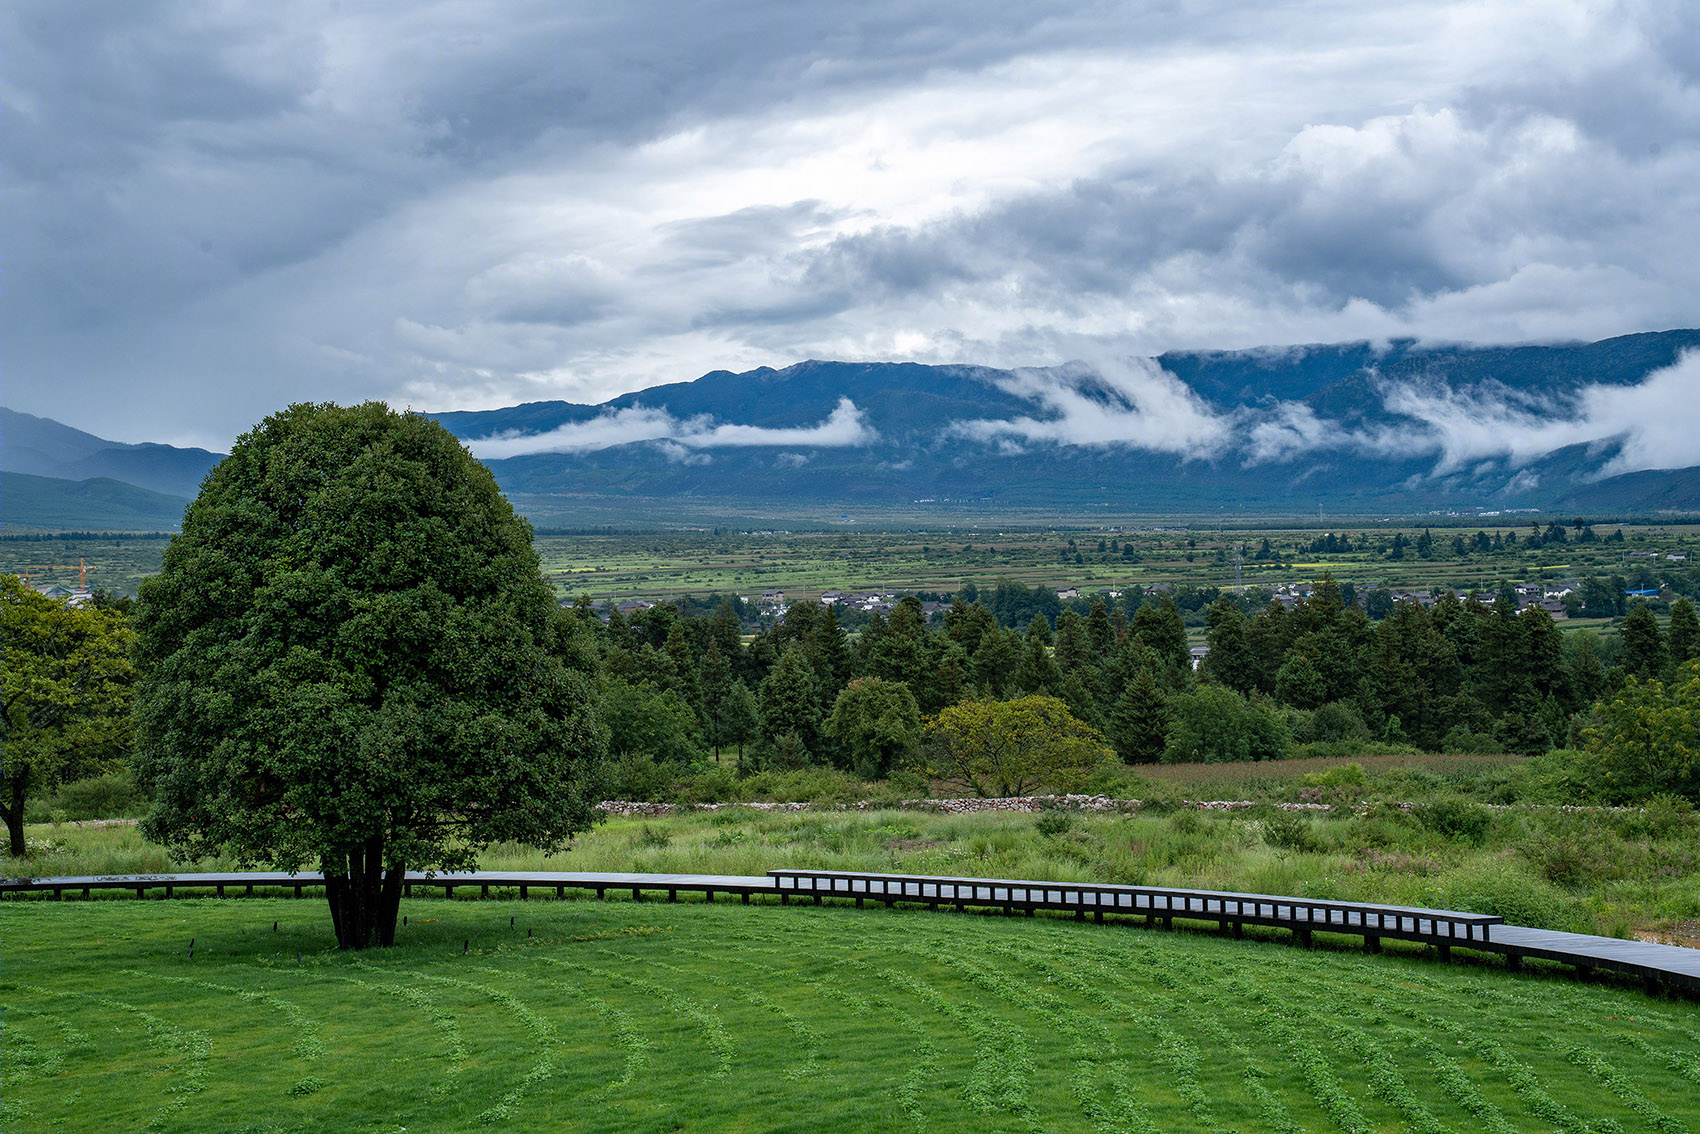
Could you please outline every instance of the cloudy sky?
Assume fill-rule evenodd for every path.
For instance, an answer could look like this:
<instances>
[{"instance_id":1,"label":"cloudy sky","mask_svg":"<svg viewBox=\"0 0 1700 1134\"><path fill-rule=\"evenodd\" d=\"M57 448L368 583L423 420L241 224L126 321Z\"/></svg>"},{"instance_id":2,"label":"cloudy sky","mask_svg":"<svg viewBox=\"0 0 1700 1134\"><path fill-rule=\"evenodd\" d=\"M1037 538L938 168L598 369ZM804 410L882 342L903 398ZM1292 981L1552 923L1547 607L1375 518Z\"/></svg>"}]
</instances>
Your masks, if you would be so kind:
<instances>
[{"instance_id":1,"label":"cloudy sky","mask_svg":"<svg viewBox=\"0 0 1700 1134\"><path fill-rule=\"evenodd\" d=\"M222 446L289 401L379 399L420 409L484 408L555 397L584 402L709 371L828 358L1041 366L1157 353L1411 335L1435 341L1551 341L1700 325L1700 24L1682 2L1626 2L1009 3L573 3L562 0L292 0L288 3L25 0L0 7L0 144L5 158L0 402L114 438Z\"/></svg>"}]
</instances>

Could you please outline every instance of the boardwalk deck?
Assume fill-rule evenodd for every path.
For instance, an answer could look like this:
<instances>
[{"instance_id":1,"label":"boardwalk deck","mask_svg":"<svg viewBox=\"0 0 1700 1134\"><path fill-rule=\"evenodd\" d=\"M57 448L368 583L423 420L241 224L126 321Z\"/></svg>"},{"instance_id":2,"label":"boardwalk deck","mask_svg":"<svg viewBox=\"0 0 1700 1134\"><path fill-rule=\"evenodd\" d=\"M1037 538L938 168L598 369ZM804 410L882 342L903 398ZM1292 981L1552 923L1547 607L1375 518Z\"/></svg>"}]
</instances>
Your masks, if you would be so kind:
<instances>
[{"instance_id":1,"label":"boardwalk deck","mask_svg":"<svg viewBox=\"0 0 1700 1134\"><path fill-rule=\"evenodd\" d=\"M680 893L737 896L746 904L755 896L824 901L988 908L1031 915L1043 910L1103 921L1109 916L1171 926L1176 919L1211 922L1238 935L1246 924L1290 930L1298 942L1310 943L1313 931L1358 936L1373 951L1385 937L1432 944L1444 957L1455 947L1503 955L1513 968L1527 957L1563 962L1582 972L1608 970L1640 979L1649 987L1700 992L1700 950L1509 925L1494 916L1455 911L1270 895L1144 886L785 869L759 876L639 873L482 871L431 875L409 871L406 888L439 889L447 896L476 887L483 898L498 890L516 891L523 900L534 890L565 897L568 891L630 893L633 898L663 893L675 901ZM324 885L319 873L228 872L143 875L115 875L0 880L0 896L51 895L61 899L68 890L90 896L96 889L132 892L139 898L154 890L174 898L181 890L226 896L228 891L293 890L296 896Z\"/></svg>"}]
</instances>

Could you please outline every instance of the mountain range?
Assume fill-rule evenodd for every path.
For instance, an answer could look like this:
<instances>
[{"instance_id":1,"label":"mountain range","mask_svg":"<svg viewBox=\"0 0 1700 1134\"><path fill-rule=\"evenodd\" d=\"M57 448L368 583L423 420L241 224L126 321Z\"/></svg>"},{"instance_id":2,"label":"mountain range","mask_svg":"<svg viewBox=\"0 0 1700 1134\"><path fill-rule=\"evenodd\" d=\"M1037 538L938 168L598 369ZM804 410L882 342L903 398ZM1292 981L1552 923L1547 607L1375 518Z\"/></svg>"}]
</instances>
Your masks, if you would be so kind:
<instances>
[{"instance_id":1,"label":"mountain range","mask_svg":"<svg viewBox=\"0 0 1700 1134\"><path fill-rule=\"evenodd\" d=\"M540 524L638 521L663 515L861 514L871 510L1003 510L1067 516L1178 514L1395 514L1444 510L1648 513L1700 509L1700 330L1672 330L1582 343L1481 348L1395 341L1226 352L1196 352L1029 369L808 361L779 370L721 371L587 405L556 401L433 415L485 461L516 505ZM203 450L112 443L44 418L0 409L0 468L7 472L5 518L13 526L170 528L218 455Z\"/></svg>"}]
</instances>

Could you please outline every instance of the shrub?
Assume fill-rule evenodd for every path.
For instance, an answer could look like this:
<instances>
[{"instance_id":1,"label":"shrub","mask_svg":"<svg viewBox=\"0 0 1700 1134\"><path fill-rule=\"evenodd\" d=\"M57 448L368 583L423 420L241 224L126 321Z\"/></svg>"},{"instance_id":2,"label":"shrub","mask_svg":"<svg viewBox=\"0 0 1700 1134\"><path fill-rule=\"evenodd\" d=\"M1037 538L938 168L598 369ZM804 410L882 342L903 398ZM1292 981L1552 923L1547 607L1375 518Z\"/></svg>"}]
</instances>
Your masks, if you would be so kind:
<instances>
[{"instance_id":1,"label":"shrub","mask_svg":"<svg viewBox=\"0 0 1700 1134\"><path fill-rule=\"evenodd\" d=\"M1106 796L1119 799L1143 799L1153 786L1120 761L1099 763L1083 782L1082 791L1088 794Z\"/></svg>"},{"instance_id":2,"label":"shrub","mask_svg":"<svg viewBox=\"0 0 1700 1134\"><path fill-rule=\"evenodd\" d=\"M1293 729L1294 739L1300 743L1361 743L1370 739L1371 733L1356 708L1346 702L1334 701L1323 705L1308 714L1298 714Z\"/></svg>"},{"instance_id":3,"label":"shrub","mask_svg":"<svg viewBox=\"0 0 1700 1134\"><path fill-rule=\"evenodd\" d=\"M1441 900L1449 907L1460 910L1501 916L1510 924L1586 933L1593 929L1593 919L1551 884L1518 867L1515 860L1501 858L1482 863L1464 872L1449 885Z\"/></svg>"},{"instance_id":4,"label":"shrub","mask_svg":"<svg viewBox=\"0 0 1700 1134\"><path fill-rule=\"evenodd\" d=\"M1203 819L1196 810L1187 808L1176 811L1169 820L1169 827L1180 835L1192 835L1197 833L1203 828Z\"/></svg>"},{"instance_id":5,"label":"shrub","mask_svg":"<svg viewBox=\"0 0 1700 1134\"><path fill-rule=\"evenodd\" d=\"M1626 834L1666 838L1684 831L1694 826L1696 822L1695 806L1685 798L1666 794L1657 794L1648 799L1641 809L1626 816L1624 825Z\"/></svg>"},{"instance_id":6,"label":"shrub","mask_svg":"<svg viewBox=\"0 0 1700 1134\"><path fill-rule=\"evenodd\" d=\"M103 775L69 782L60 787L50 804L51 809L64 811L70 820L110 818L135 814L145 809L147 803L130 771L120 770Z\"/></svg>"},{"instance_id":7,"label":"shrub","mask_svg":"<svg viewBox=\"0 0 1700 1134\"><path fill-rule=\"evenodd\" d=\"M853 802L864 798L868 787L864 782L835 769L820 767L808 767L799 769L766 771L746 777L741 783L741 795L747 800L768 800L778 802Z\"/></svg>"},{"instance_id":8,"label":"shrub","mask_svg":"<svg viewBox=\"0 0 1700 1134\"><path fill-rule=\"evenodd\" d=\"M1453 728L1444 735L1441 742L1441 751L1445 753L1472 754L1492 754L1500 752L1504 747L1493 734L1473 732L1466 726L1461 725Z\"/></svg>"},{"instance_id":9,"label":"shrub","mask_svg":"<svg viewBox=\"0 0 1700 1134\"><path fill-rule=\"evenodd\" d=\"M1053 837L1063 834L1073 827L1075 818L1072 812L1059 808L1047 808L1040 813L1034 825L1039 834L1049 837Z\"/></svg>"},{"instance_id":10,"label":"shrub","mask_svg":"<svg viewBox=\"0 0 1700 1134\"><path fill-rule=\"evenodd\" d=\"M740 784L731 766L718 764L706 764L698 769L680 788L678 793L680 802L701 803L727 802L738 798Z\"/></svg>"},{"instance_id":11,"label":"shrub","mask_svg":"<svg viewBox=\"0 0 1700 1134\"><path fill-rule=\"evenodd\" d=\"M1424 828L1447 839L1478 847L1484 841L1495 820L1492 811L1480 805L1453 798L1444 798L1416 805L1412 810L1412 814Z\"/></svg>"},{"instance_id":12,"label":"shrub","mask_svg":"<svg viewBox=\"0 0 1700 1134\"><path fill-rule=\"evenodd\" d=\"M666 795L673 778L673 769L646 754L629 754L624 757L609 762L606 773L605 788L609 798L642 801L659 801Z\"/></svg>"},{"instance_id":13,"label":"shrub","mask_svg":"<svg viewBox=\"0 0 1700 1134\"><path fill-rule=\"evenodd\" d=\"M1518 801L1556 804L1597 802L1602 798L1603 770L1599 759L1593 753L1571 749L1555 749L1546 753L1529 758L1517 766L1512 781L1512 791Z\"/></svg>"},{"instance_id":14,"label":"shrub","mask_svg":"<svg viewBox=\"0 0 1700 1134\"><path fill-rule=\"evenodd\" d=\"M1302 852L1313 852L1321 849L1322 843L1314 826L1307 818L1294 812L1278 811L1263 820L1262 833L1265 842L1274 848Z\"/></svg>"},{"instance_id":15,"label":"shrub","mask_svg":"<svg viewBox=\"0 0 1700 1134\"><path fill-rule=\"evenodd\" d=\"M1302 781L1309 786L1332 788L1345 787L1360 787L1367 784L1367 774L1362 764L1353 762L1305 775Z\"/></svg>"},{"instance_id":16,"label":"shrub","mask_svg":"<svg viewBox=\"0 0 1700 1134\"><path fill-rule=\"evenodd\" d=\"M1265 699L1248 700L1225 686L1205 685L1193 693L1179 695L1170 700L1173 717L1163 758L1166 763L1214 762L1281 759L1288 755L1291 739L1284 719Z\"/></svg>"},{"instance_id":17,"label":"shrub","mask_svg":"<svg viewBox=\"0 0 1700 1134\"><path fill-rule=\"evenodd\" d=\"M1700 801L1700 660L1684 665L1671 683L1631 678L1617 697L1596 707L1593 724L1583 732L1588 751L1597 755L1610 798L1617 802L1638 800L1664 793Z\"/></svg>"}]
</instances>

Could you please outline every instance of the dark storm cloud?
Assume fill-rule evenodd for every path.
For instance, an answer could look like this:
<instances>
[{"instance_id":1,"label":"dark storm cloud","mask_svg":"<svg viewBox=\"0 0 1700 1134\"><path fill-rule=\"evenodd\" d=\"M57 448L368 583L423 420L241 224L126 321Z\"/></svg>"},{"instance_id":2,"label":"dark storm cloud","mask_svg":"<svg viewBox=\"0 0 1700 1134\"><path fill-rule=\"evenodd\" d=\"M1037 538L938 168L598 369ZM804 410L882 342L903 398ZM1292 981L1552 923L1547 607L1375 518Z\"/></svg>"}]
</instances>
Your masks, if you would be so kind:
<instances>
[{"instance_id":1,"label":"dark storm cloud","mask_svg":"<svg viewBox=\"0 0 1700 1134\"><path fill-rule=\"evenodd\" d=\"M1201 347L1396 336L1481 341L1582 338L1700 321L1700 40L1684 4L1355 3L1148 5L877 2L837 8L788 2L612 5L308 0L283 6L137 0L115 5L13 4L0 9L0 120L7 166L6 403L117 437L218 443L288 400L372 397L437 409L563 397L584 401L708 371L831 356L1023 365Z\"/></svg>"}]
</instances>

